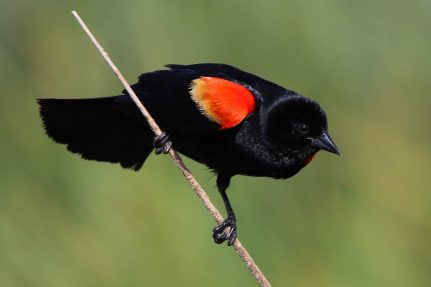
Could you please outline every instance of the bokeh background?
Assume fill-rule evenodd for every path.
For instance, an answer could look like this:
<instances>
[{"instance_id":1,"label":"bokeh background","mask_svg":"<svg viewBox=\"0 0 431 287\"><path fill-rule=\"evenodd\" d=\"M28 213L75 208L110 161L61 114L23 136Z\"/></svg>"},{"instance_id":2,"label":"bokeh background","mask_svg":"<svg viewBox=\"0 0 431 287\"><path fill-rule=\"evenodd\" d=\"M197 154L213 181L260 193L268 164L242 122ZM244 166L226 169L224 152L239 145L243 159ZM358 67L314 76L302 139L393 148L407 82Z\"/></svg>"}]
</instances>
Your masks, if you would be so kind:
<instances>
[{"instance_id":1,"label":"bokeh background","mask_svg":"<svg viewBox=\"0 0 431 287\"><path fill-rule=\"evenodd\" d=\"M122 88L71 15L70 10L77 9L128 79L133 82L140 73L161 68L166 63L222 62L234 65L297 91L318 101L328 112L331 134L344 153L343 159L323 152L297 176L287 181L245 177L235 177L229 193L238 216L240 238L274 286L431 286L431 197L430 186L431 164L431 0L375 0L353 1L329 0L250 1L176 1L154 0L110 1L1 0L0 8L0 286L256 286L252 276L232 249L212 243L211 230L215 224L167 156L151 157L139 173L131 172L114 165L85 161L48 139L43 132L35 100L40 97L78 98L117 95ZM203 166L186 161L222 211L223 206L215 187L215 179Z\"/></svg>"}]
</instances>

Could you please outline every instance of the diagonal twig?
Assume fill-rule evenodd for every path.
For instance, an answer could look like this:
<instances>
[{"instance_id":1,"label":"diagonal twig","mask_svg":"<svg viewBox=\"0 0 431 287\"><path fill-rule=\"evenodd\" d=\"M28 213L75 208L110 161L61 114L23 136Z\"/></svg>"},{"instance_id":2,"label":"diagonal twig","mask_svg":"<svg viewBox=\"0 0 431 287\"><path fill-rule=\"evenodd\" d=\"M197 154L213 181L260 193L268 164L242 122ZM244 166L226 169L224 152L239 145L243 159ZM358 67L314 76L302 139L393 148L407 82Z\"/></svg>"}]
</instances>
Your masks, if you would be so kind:
<instances>
[{"instance_id":1,"label":"diagonal twig","mask_svg":"<svg viewBox=\"0 0 431 287\"><path fill-rule=\"evenodd\" d=\"M147 121L150 127L156 136L160 135L162 132L158 125L141 102L119 70L114 64L107 53L100 44L80 17L76 11L72 11L73 15L111 68L143 115ZM173 160L181 171L214 220L219 224L223 221L223 217L210 200L206 193L183 162L178 153L171 147L169 153ZM237 237L233 245L235 250L249 269L258 283L263 287L270 287L271 285Z\"/></svg>"}]
</instances>

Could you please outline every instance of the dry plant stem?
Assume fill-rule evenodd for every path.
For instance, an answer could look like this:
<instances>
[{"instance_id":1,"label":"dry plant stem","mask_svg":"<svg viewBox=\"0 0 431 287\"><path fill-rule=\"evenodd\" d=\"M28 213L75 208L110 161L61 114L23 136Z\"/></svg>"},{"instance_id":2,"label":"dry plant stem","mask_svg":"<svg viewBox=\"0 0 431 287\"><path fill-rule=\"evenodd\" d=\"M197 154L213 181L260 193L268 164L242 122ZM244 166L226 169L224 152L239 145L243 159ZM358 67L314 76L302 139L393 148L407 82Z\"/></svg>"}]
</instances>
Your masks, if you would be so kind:
<instances>
[{"instance_id":1,"label":"dry plant stem","mask_svg":"<svg viewBox=\"0 0 431 287\"><path fill-rule=\"evenodd\" d=\"M162 131L134 92L119 70L114 64L108 55L80 17L76 11L72 11L73 15L111 68L124 87L147 121L150 127L155 134L156 135L161 135ZM206 193L183 162L178 153L171 147L169 153L172 158L204 205L215 221L219 224L223 221L223 217L213 204ZM270 287L271 285L247 251L240 242L238 238L234 242L233 247L252 273L258 283L263 287Z\"/></svg>"}]
</instances>

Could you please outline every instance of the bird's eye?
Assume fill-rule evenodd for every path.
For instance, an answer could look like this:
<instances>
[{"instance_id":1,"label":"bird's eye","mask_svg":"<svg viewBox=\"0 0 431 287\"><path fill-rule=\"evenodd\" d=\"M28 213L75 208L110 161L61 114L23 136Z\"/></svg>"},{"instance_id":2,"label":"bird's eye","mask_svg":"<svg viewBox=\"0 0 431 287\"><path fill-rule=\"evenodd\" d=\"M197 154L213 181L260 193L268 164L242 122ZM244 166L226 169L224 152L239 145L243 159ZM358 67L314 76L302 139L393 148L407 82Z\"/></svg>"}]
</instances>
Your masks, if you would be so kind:
<instances>
[{"instance_id":1,"label":"bird's eye","mask_svg":"<svg viewBox=\"0 0 431 287\"><path fill-rule=\"evenodd\" d=\"M303 134L308 134L310 130L308 125L304 124L300 124L298 128L299 132Z\"/></svg>"}]
</instances>

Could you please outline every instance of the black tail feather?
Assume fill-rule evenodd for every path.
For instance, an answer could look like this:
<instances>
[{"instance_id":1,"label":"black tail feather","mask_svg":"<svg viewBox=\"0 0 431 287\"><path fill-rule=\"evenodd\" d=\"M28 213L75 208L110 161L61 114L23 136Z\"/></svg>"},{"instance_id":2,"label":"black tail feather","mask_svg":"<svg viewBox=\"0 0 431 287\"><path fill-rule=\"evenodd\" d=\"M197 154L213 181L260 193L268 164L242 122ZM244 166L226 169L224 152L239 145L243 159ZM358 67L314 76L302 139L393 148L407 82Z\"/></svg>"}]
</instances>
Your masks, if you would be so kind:
<instances>
[{"instance_id":1,"label":"black tail feather","mask_svg":"<svg viewBox=\"0 0 431 287\"><path fill-rule=\"evenodd\" d=\"M122 167L136 170L140 169L146 159L153 149L152 144L153 135L151 131L144 121L140 122L122 111L122 107L116 102L117 97L107 97L109 98L86 99L39 99L40 113L47 135L56 142L62 144L66 144L69 151L80 154L85 159L115 163L120 163Z\"/></svg>"}]
</instances>

